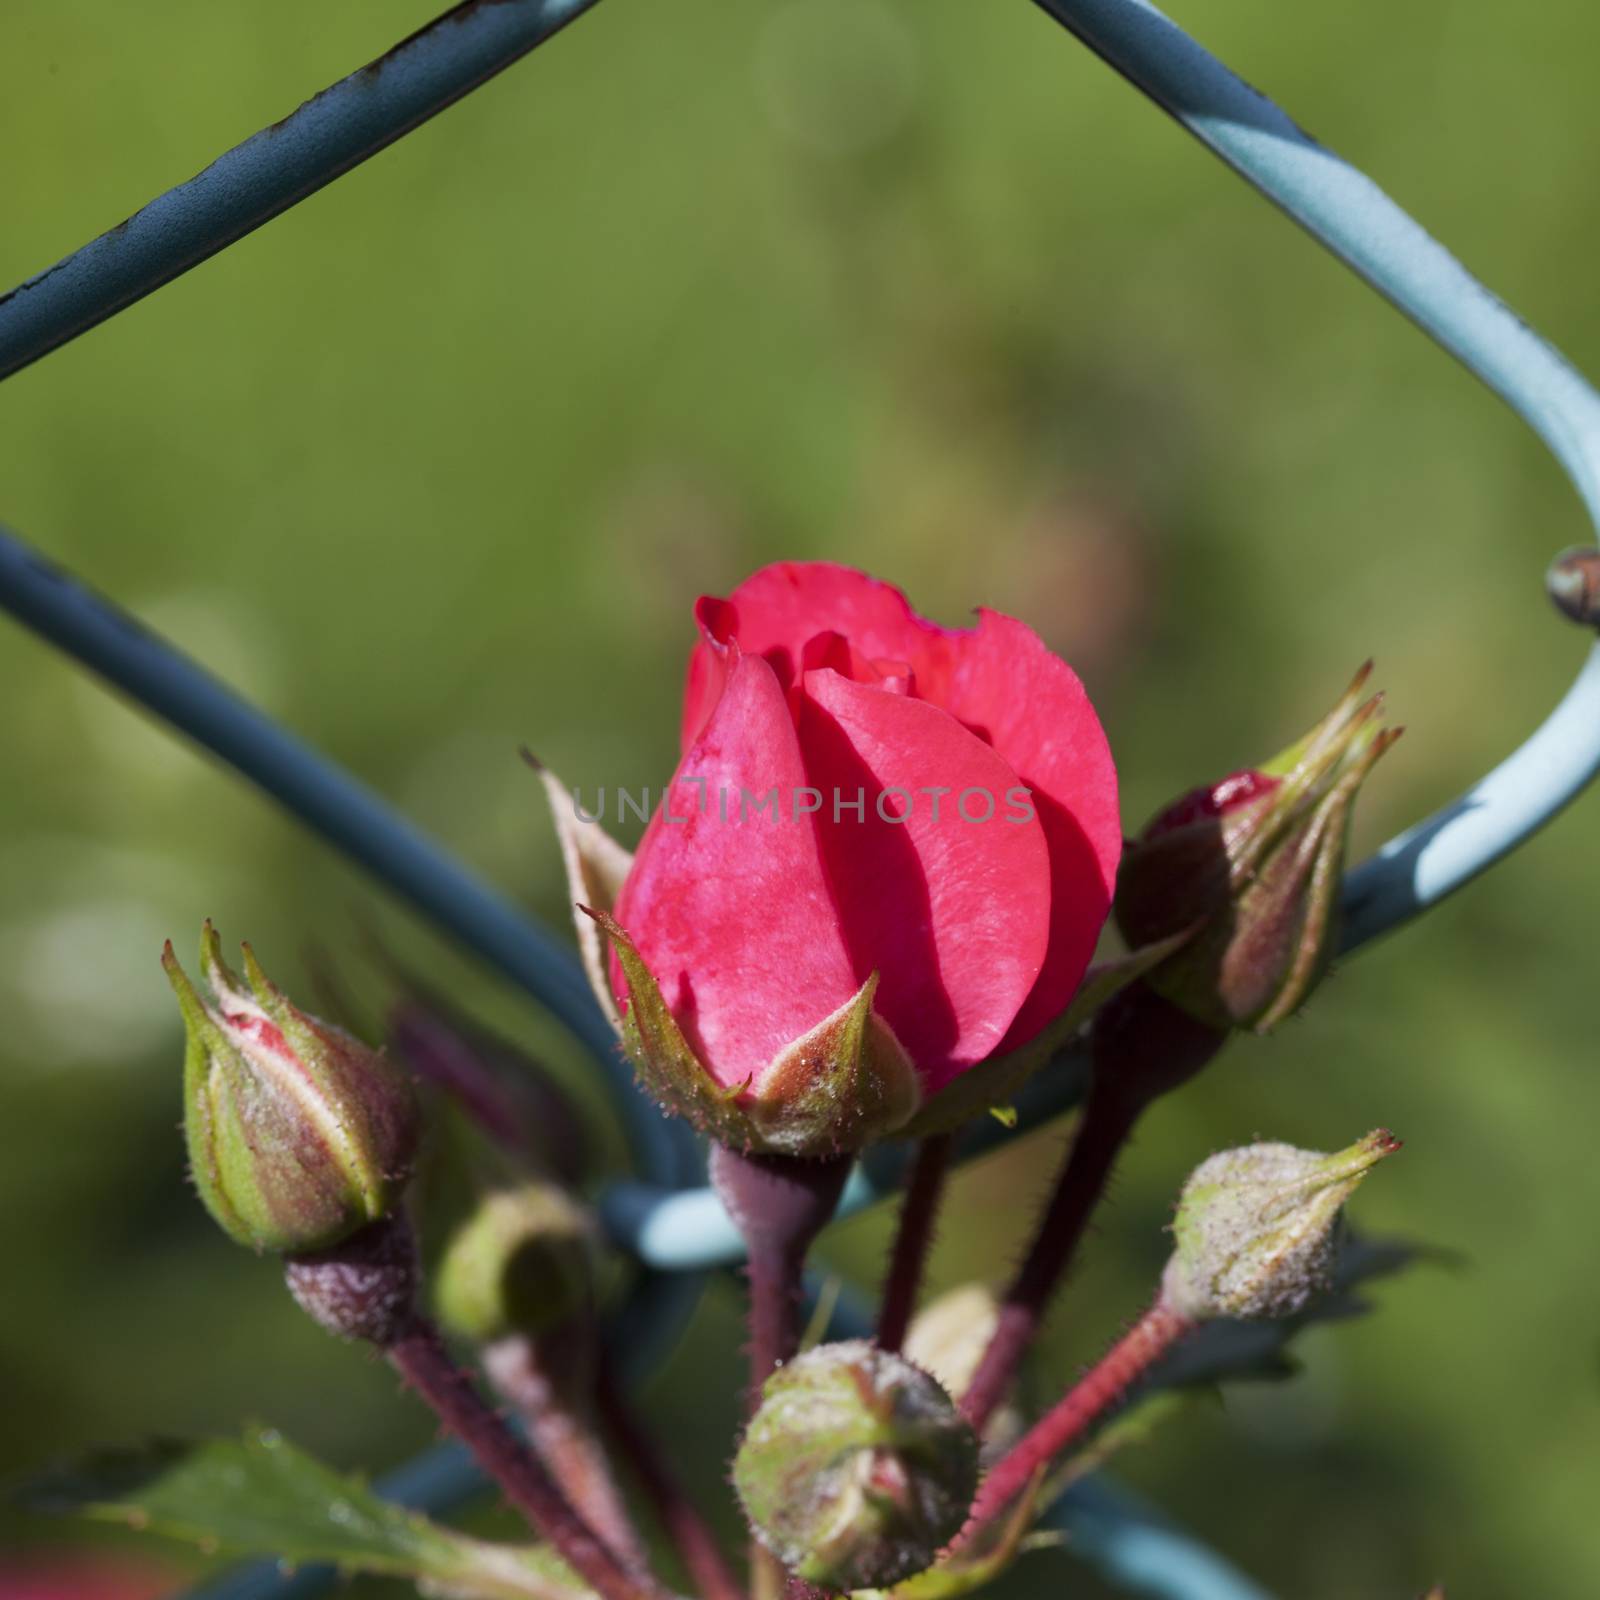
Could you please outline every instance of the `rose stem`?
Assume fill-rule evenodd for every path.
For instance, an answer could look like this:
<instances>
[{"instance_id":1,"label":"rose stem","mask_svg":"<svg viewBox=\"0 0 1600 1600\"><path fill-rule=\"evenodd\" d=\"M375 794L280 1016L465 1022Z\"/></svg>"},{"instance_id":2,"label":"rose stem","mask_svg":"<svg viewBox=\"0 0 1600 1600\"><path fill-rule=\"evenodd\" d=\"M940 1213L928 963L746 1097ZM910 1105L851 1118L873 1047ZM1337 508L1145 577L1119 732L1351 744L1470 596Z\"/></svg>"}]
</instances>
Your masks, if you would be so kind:
<instances>
[{"instance_id":1,"label":"rose stem","mask_svg":"<svg viewBox=\"0 0 1600 1600\"><path fill-rule=\"evenodd\" d=\"M1194 1323L1158 1299L1106 1354L984 1477L968 1523L957 1543L968 1543L982 1526L1003 1513L1011 1501L1025 1489L1039 1471L1062 1454L1123 1397L1129 1387L1160 1357L1195 1327Z\"/></svg>"},{"instance_id":2,"label":"rose stem","mask_svg":"<svg viewBox=\"0 0 1600 1600\"><path fill-rule=\"evenodd\" d=\"M794 1356L799 1340L803 1266L811 1243L833 1215L850 1166L850 1159L811 1160L775 1155L747 1155L718 1144L713 1147L709 1168L712 1184L745 1242L748 1250L750 1387L747 1404L752 1413L759 1403L761 1387L774 1368Z\"/></svg>"},{"instance_id":3,"label":"rose stem","mask_svg":"<svg viewBox=\"0 0 1600 1600\"><path fill-rule=\"evenodd\" d=\"M647 1565L646 1550L631 1518L603 1444L594 1429L590 1397L595 1333L589 1319L578 1317L558 1329L534 1337L514 1333L485 1346L480 1355L494 1389L522 1420L535 1450L557 1484L607 1546L622 1560L641 1569Z\"/></svg>"},{"instance_id":4,"label":"rose stem","mask_svg":"<svg viewBox=\"0 0 1600 1600\"><path fill-rule=\"evenodd\" d=\"M920 1285L933 1239L934 1227L947 1173L952 1137L947 1133L926 1137L918 1146L905 1191L884 1288L876 1341L884 1351L900 1351L916 1308Z\"/></svg>"},{"instance_id":5,"label":"rose stem","mask_svg":"<svg viewBox=\"0 0 1600 1600\"><path fill-rule=\"evenodd\" d=\"M702 1600L745 1600L744 1590L727 1563L711 1529L675 1475L653 1436L630 1406L603 1356L597 1392L600 1416L617 1449L630 1465Z\"/></svg>"},{"instance_id":6,"label":"rose stem","mask_svg":"<svg viewBox=\"0 0 1600 1600\"><path fill-rule=\"evenodd\" d=\"M980 1432L1008 1391L1104 1191L1113 1166L1145 1108L1199 1072L1226 1042L1227 1033L1199 1023L1137 981L1101 1009L1092 1026L1090 1041L1092 1072L1089 1095L1079 1125L1025 1257L1002 1302L996 1329L960 1405L964 1415Z\"/></svg>"},{"instance_id":7,"label":"rose stem","mask_svg":"<svg viewBox=\"0 0 1600 1600\"><path fill-rule=\"evenodd\" d=\"M583 1520L532 1453L484 1399L467 1374L453 1362L434 1324L418 1315L409 1330L384 1350L388 1359L402 1377L469 1448L479 1464L579 1576L605 1600L665 1600L666 1592L651 1576L624 1565Z\"/></svg>"},{"instance_id":8,"label":"rose stem","mask_svg":"<svg viewBox=\"0 0 1600 1600\"><path fill-rule=\"evenodd\" d=\"M382 1218L323 1250L291 1254L284 1258L285 1283L301 1308L324 1329L348 1340L361 1340L379 1349L404 1380L433 1409L446 1428L466 1444L485 1472L602 1600L670 1600L665 1590L647 1571L626 1566L599 1539L553 1481L541 1463L451 1358L436 1325L418 1309L419 1269L413 1232L404 1212Z\"/></svg>"},{"instance_id":9,"label":"rose stem","mask_svg":"<svg viewBox=\"0 0 1600 1600\"><path fill-rule=\"evenodd\" d=\"M820 1161L773 1155L748 1155L719 1144L713 1146L709 1164L710 1180L747 1246L750 1381L746 1408L752 1415L760 1403L762 1386L776 1367L794 1356L800 1337L799 1313L805 1257L813 1240L832 1217L850 1167L849 1157ZM777 1560L754 1539L749 1550L750 1579L756 1600L773 1600L783 1592L784 1574Z\"/></svg>"}]
</instances>

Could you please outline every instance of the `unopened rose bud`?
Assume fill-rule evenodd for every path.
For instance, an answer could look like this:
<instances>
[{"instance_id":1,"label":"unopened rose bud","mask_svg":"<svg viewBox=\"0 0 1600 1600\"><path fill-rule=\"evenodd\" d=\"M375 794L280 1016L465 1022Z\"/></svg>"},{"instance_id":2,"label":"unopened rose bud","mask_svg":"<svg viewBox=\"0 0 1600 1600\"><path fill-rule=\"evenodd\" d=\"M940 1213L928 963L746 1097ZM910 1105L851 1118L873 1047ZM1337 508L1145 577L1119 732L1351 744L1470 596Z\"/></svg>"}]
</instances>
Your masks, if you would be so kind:
<instances>
[{"instance_id":1,"label":"unopened rose bud","mask_svg":"<svg viewBox=\"0 0 1600 1600\"><path fill-rule=\"evenodd\" d=\"M1260 1143L1214 1155L1194 1170L1180 1197L1174 1226L1175 1248L1163 1278L1162 1298L1167 1307L1192 1323L1219 1317L1251 1320L1293 1316L1330 1284L1340 1212L1350 1195L1376 1163L1402 1146L1387 1130L1378 1130L1334 1155L1305 1151L1283 1143Z\"/></svg>"},{"instance_id":2,"label":"unopened rose bud","mask_svg":"<svg viewBox=\"0 0 1600 1600\"><path fill-rule=\"evenodd\" d=\"M218 1224L236 1241L261 1251L294 1252L322 1250L391 1212L410 1174L418 1133L418 1107L409 1079L349 1034L296 1008L265 976L247 944L243 948L248 987L223 963L217 934L208 921L202 936L201 967L213 999L204 999L178 964L169 942L161 958L182 1010L188 1036L185 1070L185 1129L192 1174L202 1200Z\"/></svg>"},{"instance_id":3,"label":"unopened rose bud","mask_svg":"<svg viewBox=\"0 0 1600 1600\"><path fill-rule=\"evenodd\" d=\"M447 1328L475 1342L486 1343L514 1333L536 1335L562 1324L585 1305L591 1296L596 1236L591 1214L556 1184L531 1182L490 1191L450 1237L434 1273L434 1298L440 1319Z\"/></svg>"},{"instance_id":4,"label":"unopened rose bud","mask_svg":"<svg viewBox=\"0 0 1600 1600\"><path fill-rule=\"evenodd\" d=\"M988 1067L1001 1079L1001 1094L962 1102L956 1121L1006 1097L1035 1061L1016 1061L1066 1014L1086 972L1107 912L1121 843L1115 772L1106 736L1077 676L1023 622L985 609L971 628L945 628L915 613L904 594L862 573L828 563L783 562L761 569L726 598L702 597L684 704L682 760L632 859L597 828L606 804L574 819L574 799L546 773L574 897L595 919L579 932L586 963L648 1091L720 1143L756 1154L827 1160L893 1135L954 1082Z\"/></svg>"},{"instance_id":5,"label":"unopened rose bud","mask_svg":"<svg viewBox=\"0 0 1600 1600\"><path fill-rule=\"evenodd\" d=\"M831 1592L887 1587L926 1569L961 1528L971 1506L978 1478L978 1441L941 1387L922 1369L863 1340L819 1346L776 1371L764 1386L762 1403L748 1428L733 1465L733 1483L757 1538L794 1574Z\"/></svg>"},{"instance_id":6,"label":"unopened rose bud","mask_svg":"<svg viewBox=\"0 0 1600 1600\"><path fill-rule=\"evenodd\" d=\"M1333 711L1306 736L1262 766L1234 773L1220 783L1192 791L1161 812L1125 851L1114 904L1118 926L1131 947L1148 946L1191 929L1182 947L1144 975L1146 984L1209 1026L1267 1031L1300 1007L1325 970L1334 946L1333 931L1351 816L1358 791L1371 769L1401 731L1380 727L1381 696L1360 699L1370 667L1364 667Z\"/></svg>"}]
</instances>

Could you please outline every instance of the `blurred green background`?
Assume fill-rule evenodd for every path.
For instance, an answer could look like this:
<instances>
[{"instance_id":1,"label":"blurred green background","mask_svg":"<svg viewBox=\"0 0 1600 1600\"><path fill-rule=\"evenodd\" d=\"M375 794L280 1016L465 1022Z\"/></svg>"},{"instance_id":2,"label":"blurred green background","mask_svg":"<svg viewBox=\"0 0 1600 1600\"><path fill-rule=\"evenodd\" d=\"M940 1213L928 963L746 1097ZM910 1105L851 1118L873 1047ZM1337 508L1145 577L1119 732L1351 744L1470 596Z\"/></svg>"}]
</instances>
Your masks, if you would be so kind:
<instances>
[{"instance_id":1,"label":"blurred green background","mask_svg":"<svg viewBox=\"0 0 1600 1600\"><path fill-rule=\"evenodd\" d=\"M611 0L534 58L284 218L9 383L0 396L0 516L170 635L556 923L565 898L541 800L514 750L524 740L573 783L659 784L670 770L691 602L777 555L845 558L894 580L943 621L981 602L1021 614L1081 670L1112 732L1131 827L1174 791L1265 754L1314 719L1369 653L1407 735L1366 792L1358 849L1452 796L1544 715L1584 649L1541 597L1543 562L1584 532L1574 498L1532 437L1434 348L1023 0ZM1047 1367L1064 1379L1138 1308L1159 1263L1174 1188L1206 1152L1260 1134L1331 1146L1385 1122L1409 1145L1359 1197L1360 1221L1463 1254L1378 1287L1378 1314L1308 1338L1301 1377L1198 1408L1121 1469L1286 1598L1519 1595L1588 1600L1600 1578L1600 1290L1591 934L1599 850L1592 797L1484 882L1340 971L1308 1013L1265 1044L1241 1044L1144 1132L1059 1315ZM577 1081L583 1064L550 1026L417 928L272 808L11 626L0 626L0 1200L6 1255L0 1298L0 1473L106 1437L223 1430L258 1415L342 1464L388 1465L433 1431L380 1367L322 1337L287 1302L270 1267L224 1245L186 1190L177 1135L179 1031L155 954L211 914L292 981L314 947L350 951L363 915ZM1593 5L1554 0L1517 20L1483 0L1302 7L1220 0L1179 18L1382 183L1590 374L1600 373ZM40 269L428 18L429 2L9 0L0 19L1 280ZM1057 1129L962 1177L947 1217L937 1278L995 1274L1057 1155ZM733 1419L731 1297L721 1293L652 1404L715 1495ZM1011 1592L1103 1593L1065 1554L1035 1555ZM833 1259L870 1276L885 1226L870 1216L830 1235ZM73 1541L74 1529L9 1520L7 1543Z\"/></svg>"}]
</instances>

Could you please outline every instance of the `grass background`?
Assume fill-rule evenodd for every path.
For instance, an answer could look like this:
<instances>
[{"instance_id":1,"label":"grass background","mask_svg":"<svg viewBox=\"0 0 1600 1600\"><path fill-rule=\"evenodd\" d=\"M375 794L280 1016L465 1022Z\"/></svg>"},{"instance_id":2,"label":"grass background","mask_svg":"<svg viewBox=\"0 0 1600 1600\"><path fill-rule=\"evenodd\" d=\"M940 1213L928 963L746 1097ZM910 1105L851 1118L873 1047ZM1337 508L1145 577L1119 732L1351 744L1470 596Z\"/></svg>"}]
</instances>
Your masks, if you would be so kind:
<instances>
[{"instance_id":1,"label":"grass background","mask_svg":"<svg viewBox=\"0 0 1600 1600\"><path fill-rule=\"evenodd\" d=\"M952 622L980 601L1021 614L1082 671L1112 732L1131 826L1176 790L1271 751L1316 716L1368 654L1409 733L1367 791L1358 849L1446 800L1499 757L1554 703L1584 647L1541 598L1543 562L1584 532L1573 496L1533 438L1435 349L1023 0L609 1L536 57L279 221L7 384L0 398L0 516L229 678L550 919L563 916L557 854L515 745L526 740L573 782L656 786L669 772L691 601L779 554L848 559L903 584L923 611ZM1596 1274L1591 908L1600 858L1592 797L1480 885L1338 972L1309 1013L1266 1044L1242 1044L1155 1120L1129 1159L1045 1357L1064 1378L1136 1309L1160 1260L1171 1194L1204 1153L1258 1133L1329 1146L1387 1122L1409 1146L1360 1197L1363 1223L1461 1251L1462 1270L1423 1269L1379 1289L1380 1314L1309 1338L1296 1382L1231 1392L1128 1460L1124 1471L1285 1597L1408 1596L1443 1576L1457 1596L1589 1597L1600 1569L1600 1280ZM222 1245L185 1190L176 1128L179 1035L155 953L212 914L291 978L310 944L349 946L358 909L383 902L290 822L12 627L0 637L0 1199L6 1262L0 1301L0 1472L103 1437L223 1429L256 1414L339 1462L383 1466L430 1435L381 1370L325 1340L289 1307L268 1267ZM1585 370L1600 374L1593 6L1552 0L1510 29L1487 0L1307 9L1218 0L1178 18L1380 182ZM38 270L428 18L427 0L247 5L10 0L0 21L1 279ZM964 1176L944 1232L940 1280L993 1274L1057 1155L1058 1130ZM722 1301L653 1402L714 1492L733 1406L717 1393L738 1333ZM582 1072L564 1041L492 982L383 907L388 934L565 1071ZM881 1217L836 1229L833 1258L869 1274L882 1247ZM1101 1592L1063 1555L1037 1555L1014 1588ZM73 1530L8 1520L7 1543L72 1540Z\"/></svg>"}]
</instances>

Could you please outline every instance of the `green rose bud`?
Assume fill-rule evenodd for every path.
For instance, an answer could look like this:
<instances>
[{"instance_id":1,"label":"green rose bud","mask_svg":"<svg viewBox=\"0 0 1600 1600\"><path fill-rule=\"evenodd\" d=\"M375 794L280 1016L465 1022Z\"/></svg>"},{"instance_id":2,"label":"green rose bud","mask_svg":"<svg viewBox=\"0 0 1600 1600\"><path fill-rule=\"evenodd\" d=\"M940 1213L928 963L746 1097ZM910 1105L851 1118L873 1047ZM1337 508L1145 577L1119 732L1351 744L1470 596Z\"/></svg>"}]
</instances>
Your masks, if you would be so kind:
<instances>
[{"instance_id":1,"label":"green rose bud","mask_svg":"<svg viewBox=\"0 0 1600 1600\"><path fill-rule=\"evenodd\" d=\"M217 934L208 921L202 934L201 969L214 998L205 1000L181 969L169 942L161 960L179 1000L188 1035L185 1069L185 1130L193 1180L208 1211L231 1238L252 1248L285 1253L322 1250L391 1212L409 1177L419 1129L417 1102L409 1080L380 1056L342 1030L297 1009L265 976L248 945L243 947L248 989L223 961Z\"/></svg>"},{"instance_id":2,"label":"green rose bud","mask_svg":"<svg viewBox=\"0 0 1600 1600\"><path fill-rule=\"evenodd\" d=\"M1212 1318L1269 1319L1294 1315L1330 1284L1340 1210L1353 1191L1378 1161L1402 1147L1399 1140L1379 1129L1348 1148L1331 1155L1301 1150L1283 1143L1261 1143L1216 1154L1196 1168L1181 1193L1174 1225L1175 1249L1163 1277L1162 1298L1168 1307L1194 1323Z\"/></svg>"},{"instance_id":3,"label":"green rose bud","mask_svg":"<svg viewBox=\"0 0 1600 1600\"><path fill-rule=\"evenodd\" d=\"M513 1333L536 1335L560 1325L588 1303L591 1294L596 1234L590 1214L556 1184L529 1182L489 1192L450 1237L434 1274L434 1296L440 1319L451 1331L484 1344Z\"/></svg>"},{"instance_id":4,"label":"green rose bud","mask_svg":"<svg viewBox=\"0 0 1600 1600\"><path fill-rule=\"evenodd\" d=\"M773 1373L734 1460L733 1484L757 1538L797 1576L833 1592L888 1587L932 1565L939 1552L958 1533L967 1516L978 1481L978 1442L942 1388L923 1370L862 1340L819 1346Z\"/></svg>"}]
</instances>

